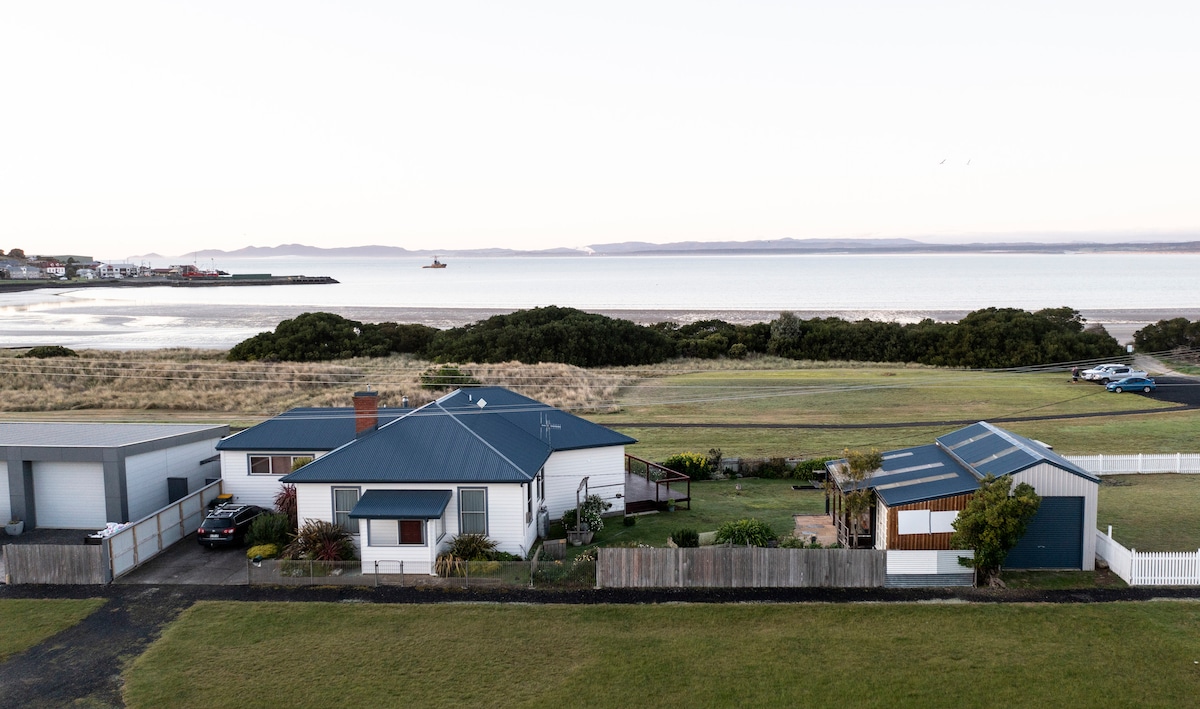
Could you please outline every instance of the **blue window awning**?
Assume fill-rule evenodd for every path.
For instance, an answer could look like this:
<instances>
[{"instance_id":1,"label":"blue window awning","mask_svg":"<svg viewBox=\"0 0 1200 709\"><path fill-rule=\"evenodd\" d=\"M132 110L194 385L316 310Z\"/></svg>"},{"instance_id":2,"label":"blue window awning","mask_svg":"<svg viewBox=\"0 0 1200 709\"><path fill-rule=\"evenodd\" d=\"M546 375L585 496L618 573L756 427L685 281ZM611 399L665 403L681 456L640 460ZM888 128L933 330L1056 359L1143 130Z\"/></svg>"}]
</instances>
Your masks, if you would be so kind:
<instances>
[{"instance_id":1,"label":"blue window awning","mask_svg":"<svg viewBox=\"0 0 1200 709\"><path fill-rule=\"evenodd\" d=\"M348 516L354 519L436 519L442 516L452 496L452 490L366 490Z\"/></svg>"}]
</instances>

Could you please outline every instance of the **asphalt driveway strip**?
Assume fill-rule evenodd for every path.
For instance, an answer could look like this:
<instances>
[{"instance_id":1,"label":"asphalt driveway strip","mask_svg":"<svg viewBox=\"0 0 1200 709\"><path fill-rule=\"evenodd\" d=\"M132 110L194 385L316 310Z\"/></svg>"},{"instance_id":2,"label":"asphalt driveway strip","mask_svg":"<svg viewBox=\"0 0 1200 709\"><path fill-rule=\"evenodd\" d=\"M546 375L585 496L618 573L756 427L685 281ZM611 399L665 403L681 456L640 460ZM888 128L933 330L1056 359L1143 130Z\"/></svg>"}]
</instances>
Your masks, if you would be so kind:
<instances>
[{"instance_id":1,"label":"asphalt driveway strip","mask_svg":"<svg viewBox=\"0 0 1200 709\"><path fill-rule=\"evenodd\" d=\"M106 586L0 586L0 598L106 598L108 602L81 623L0 664L0 705L28 707L122 707L122 673L184 609L201 600L234 601L416 604L485 603L558 604L763 603L791 603L972 602L995 603L1019 602L1086 603L1172 599L1200 600L1200 588L1108 588L1041 591L1005 589L835 589L827 588L729 589L603 589L568 591L517 589L454 589L423 587L307 587L179 585L175 586L110 585Z\"/></svg>"}]
</instances>

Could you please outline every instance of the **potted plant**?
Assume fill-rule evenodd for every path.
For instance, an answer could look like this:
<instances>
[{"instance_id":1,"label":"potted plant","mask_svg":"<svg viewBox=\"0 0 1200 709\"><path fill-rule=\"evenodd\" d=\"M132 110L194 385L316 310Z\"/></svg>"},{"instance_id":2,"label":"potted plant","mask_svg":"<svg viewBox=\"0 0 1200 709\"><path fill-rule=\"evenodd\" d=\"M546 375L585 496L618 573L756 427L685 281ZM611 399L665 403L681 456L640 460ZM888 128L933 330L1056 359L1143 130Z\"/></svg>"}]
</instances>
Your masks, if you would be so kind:
<instances>
[{"instance_id":1,"label":"potted plant","mask_svg":"<svg viewBox=\"0 0 1200 709\"><path fill-rule=\"evenodd\" d=\"M11 519L5 526L6 533L11 536L19 536L23 531L23 521L18 519Z\"/></svg>"}]
</instances>

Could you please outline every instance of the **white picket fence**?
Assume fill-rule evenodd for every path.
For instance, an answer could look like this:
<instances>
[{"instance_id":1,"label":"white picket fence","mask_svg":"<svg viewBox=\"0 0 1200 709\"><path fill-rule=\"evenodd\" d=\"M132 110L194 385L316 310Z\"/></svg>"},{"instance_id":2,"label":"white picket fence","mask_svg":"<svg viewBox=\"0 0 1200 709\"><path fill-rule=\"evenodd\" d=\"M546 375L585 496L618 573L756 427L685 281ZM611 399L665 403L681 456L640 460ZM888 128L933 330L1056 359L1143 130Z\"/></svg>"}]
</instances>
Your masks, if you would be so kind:
<instances>
[{"instance_id":1,"label":"white picket fence","mask_svg":"<svg viewBox=\"0 0 1200 709\"><path fill-rule=\"evenodd\" d=\"M1173 473L1192 474L1200 474L1200 453L1175 453L1171 454L1145 454L1064 456L1067 460L1088 472L1099 475Z\"/></svg>"},{"instance_id":2,"label":"white picket fence","mask_svg":"<svg viewBox=\"0 0 1200 709\"><path fill-rule=\"evenodd\" d=\"M1140 552L1128 549L1113 540L1111 535L1112 527L1107 534L1096 529L1096 556L1108 563L1110 569L1131 586L1200 586L1200 550L1193 552Z\"/></svg>"}]
</instances>

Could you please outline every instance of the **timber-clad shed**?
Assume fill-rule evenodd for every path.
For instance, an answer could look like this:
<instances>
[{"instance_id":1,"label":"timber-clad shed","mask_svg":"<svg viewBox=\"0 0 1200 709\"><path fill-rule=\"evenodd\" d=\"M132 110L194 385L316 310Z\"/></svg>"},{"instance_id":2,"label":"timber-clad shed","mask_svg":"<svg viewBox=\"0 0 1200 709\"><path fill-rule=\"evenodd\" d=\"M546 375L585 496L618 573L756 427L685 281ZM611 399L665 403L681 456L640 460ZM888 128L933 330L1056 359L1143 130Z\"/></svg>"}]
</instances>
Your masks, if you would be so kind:
<instances>
[{"instance_id":1,"label":"timber-clad shed","mask_svg":"<svg viewBox=\"0 0 1200 709\"><path fill-rule=\"evenodd\" d=\"M1042 498L1040 508L1021 541L1010 552L1004 565L1011 568L1094 568L1098 478L1066 460L1044 444L981 421L937 438L934 444L885 452L882 465L862 485L874 492L874 503L868 517L859 521L859 543L867 536L877 549L949 549L954 520L965 507L984 476L1012 475L1015 484L1030 483ZM845 493L854 489L843 473L844 459L826 465L840 492ZM841 536L853 535L854 526L845 521L835 496L831 509Z\"/></svg>"}]
</instances>

